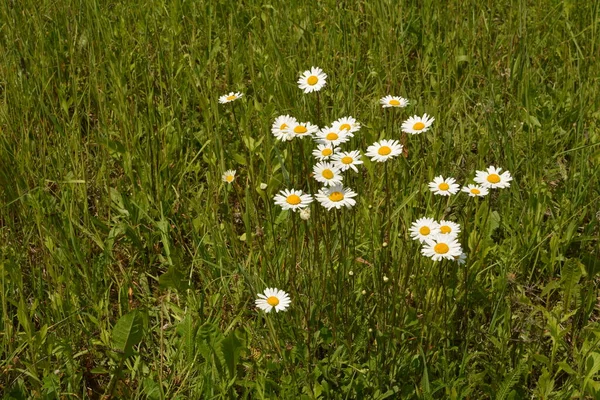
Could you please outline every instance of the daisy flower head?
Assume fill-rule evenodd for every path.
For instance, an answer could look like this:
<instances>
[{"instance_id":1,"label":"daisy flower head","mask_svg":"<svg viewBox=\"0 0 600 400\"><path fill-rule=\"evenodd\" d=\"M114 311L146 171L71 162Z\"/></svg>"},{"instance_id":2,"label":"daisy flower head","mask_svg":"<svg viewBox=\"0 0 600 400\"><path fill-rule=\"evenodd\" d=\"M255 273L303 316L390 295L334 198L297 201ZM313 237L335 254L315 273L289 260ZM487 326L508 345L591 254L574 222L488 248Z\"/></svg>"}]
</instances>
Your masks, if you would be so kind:
<instances>
[{"instance_id":1,"label":"daisy flower head","mask_svg":"<svg viewBox=\"0 0 600 400\"><path fill-rule=\"evenodd\" d=\"M338 129L327 127L325 127L315 134L315 140L318 140L319 143L325 144L329 144L333 146L339 145L339 144L347 142L350 138L349 134L345 131L342 131Z\"/></svg>"},{"instance_id":2,"label":"daisy flower head","mask_svg":"<svg viewBox=\"0 0 600 400\"><path fill-rule=\"evenodd\" d=\"M239 92L230 92L229 94L220 96L219 99L219 103L223 104L235 101L243 96L243 94Z\"/></svg>"},{"instance_id":3,"label":"daisy flower head","mask_svg":"<svg viewBox=\"0 0 600 400\"><path fill-rule=\"evenodd\" d=\"M443 259L453 260L462 254L462 247L456 238L446 235L438 234L427 240L421 251L423 255L432 258L433 261L439 261Z\"/></svg>"},{"instance_id":4,"label":"daisy flower head","mask_svg":"<svg viewBox=\"0 0 600 400\"><path fill-rule=\"evenodd\" d=\"M486 171L476 171L476 176L473 180L486 188L506 188L510 186L510 181L512 181L512 177L509 171L501 172L502 168L497 168L493 166L489 166Z\"/></svg>"},{"instance_id":5,"label":"daisy flower head","mask_svg":"<svg viewBox=\"0 0 600 400\"><path fill-rule=\"evenodd\" d=\"M348 188L344 188L342 184L338 184L333 186L322 188L315 196L317 200L321 203L321 205L330 210L333 208L339 209L343 207L351 208L356 204L356 200L352 199L358 195L355 192Z\"/></svg>"},{"instance_id":6,"label":"daisy flower head","mask_svg":"<svg viewBox=\"0 0 600 400\"><path fill-rule=\"evenodd\" d=\"M290 140L294 137L290 133L290 127L299 124L295 118L288 115L281 115L275 119L272 125L271 130L274 136L279 140L284 141Z\"/></svg>"},{"instance_id":7,"label":"daisy flower head","mask_svg":"<svg viewBox=\"0 0 600 400\"><path fill-rule=\"evenodd\" d=\"M343 117L333 122L333 127L338 130L347 133L349 137L353 137L354 133L360 130L361 124L354 118L350 116L346 116L348 117Z\"/></svg>"},{"instance_id":8,"label":"daisy flower head","mask_svg":"<svg viewBox=\"0 0 600 400\"><path fill-rule=\"evenodd\" d=\"M441 175L434 178L434 180L428 184L431 191L436 195L448 196L453 195L457 193L460 187L459 185L455 183L457 181L453 178L448 178L444 179Z\"/></svg>"},{"instance_id":9,"label":"daisy flower head","mask_svg":"<svg viewBox=\"0 0 600 400\"><path fill-rule=\"evenodd\" d=\"M402 131L406 133L417 134L428 131L435 119L427 114L425 113L422 118L416 115L411 117L404 121L401 127Z\"/></svg>"},{"instance_id":10,"label":"daisy flower head","mask_svg":"<svg viewBox=\"0 0 600 400\"><path fill-rule=\"evenodd\" d=\"M233 183L233 182L235 178L236 170L226 170L222 176L222 181L229 184Z\"/></svg>"},{"instance_id":11,"label":"daisy flower head","mask_svg":"<svg viewBox=\"0 0 600 400\"><path fill-rule=\"evenodd\" d=\"M340 149L329 144L318 144L317 149L313 150L312 155L320 161L328 160L333 154L339 150Z\"/></svg>"},{"instance_id":12,"label":"daisy flower head","mask_svg":"<svg viewBox=\"0 0 600 400\"><path fill-rule=\"evenodd\" d=\"M325 86L327 77L323 70L317 67L311 67L311 69L304 71L298 81L298 85L300 89L303 89L304 93L308 93L321 90Z\"/></svg>"},{"instance_id":13,"label":"daisy flower head","mask_svg":"<svg viewBox=\"0 0 600 400\"><path fill-rule=\"evenodd\" d=\"M430 218L423 217L418 219L412 224L410 230L409 228L410 235L413 240L418 240L423 243L428 239L435 235L439 232L439 225L434 219Z\"/></svg>"},{"instance_id":14,"label":"daisy flower head","mask_svg":"<svg viewBox=\"0 0 600 400\"><path fill-rule=\"evenodd\" d=\"M393 107L398 108L402 108L406 107L409 103L410 102L406 99L398 96L394 96L388 95L380 99L380 104L381 104L383 108L388 108Z\"/></svg>"},{"instance_id":15,"label":"daisy flower head","mask_svg":"<svg viewBox=\"0 0 600 400\"><path fill-rule=\"evenodd\" d=\"M480 185L468 184L461 189L461 191L467 193L471 197L482 197L486 196L489 192L488 189Z\"/></svg>"},{"instance_id":16,"label":"daisy flower head","mask_svg":"<svg viewBox=\"0 0 600 400\"><path fill-rule=\"evenodd\" d=\"M259 308L268 313L274 309L277 312L281 311L285 311L290 306L291 302L289 295L285 292L276 288L266 288L264 292L257 294L258 298L255 301L255 305Z\"/></svg>"},{"instance_id":17,"label":"daisy flower head","mask_svg":"<svg viewBox=\"0 0 600 400\"><path fill-rule=\"evenodd\" d=\"M451 221L441 220L438 227L440 236L441 235L451 236L455 237L461 232L460 227L460 225L456 223Z\"/></svg>"},{"instance_id":18,"label":"daisy flower head","mask_svg":"<svg viewBox=\"0 0 600 400\"><path fill-rule=\"evenodd\" d=\"M322 183L326 186L332 186L341 184L343 177L339 172L339 168L332 163L328 162L320 162L313 166L314 177L317 181Z\"/></svg>"},{"instance_id":19,"label":"daisy flower head","mask_svg":"<svg viewBox=\"0 0 600 400\"><path fill-rule=\"evenodd\" d=\"M295 189L287 190L287 189L279 192L274 198L275 204L281 206L283 210L289 210L296 211L303 208L305 208L314 200L310 194L305 194L300 190L293 190Z\"/></svg>"},{"instance_id":20,"label":"daisy flower head","mask_svg":"<svg viewBox=\"0 0 600 400\"><path fill-rule=\"evenodd\" d=\"M391 158L395 157L402 154L403 146L396 140L383 140L376 142L367 148L366 156L370 157L372 161L380 162L384 162Z\"/></svg>"},{"instance_id":21,"label":"daisy flower head","mask_svg":"<svg viewBox=\"0 0 600 400\"><path fill-rule=\"evenodd\" d=\"M302 138L305 137L312 137L319 129L319 127L308 122L294 122L289 127L288 140L291 140L296 137Z\"/></svg>"},{"instance_id":22,"label":"daisy flower head","mask_svg":"<svg viewBox=\"0 0 600 400\"><path fill-rule=\"evenodd\" d=\"M466 263L467 258L467 254L463 252L459 255L461 256L455 256L454 259L459 265L465 265Z\"/></svg>"},{"instance_id":23,"label":"daisy flower head","mask_svg":"<svg viewBox=\"0 0 600 400\"><path fill-rule=\"evenodd\" d=\"M356 172L358 172L356 165L363 164L363 162L360 158L361 156L358 150L346 152L341 152L333 155L332 159L336 165L340 168L341 171L345 171L351 168Z\"/></svg>"}]
</instances>

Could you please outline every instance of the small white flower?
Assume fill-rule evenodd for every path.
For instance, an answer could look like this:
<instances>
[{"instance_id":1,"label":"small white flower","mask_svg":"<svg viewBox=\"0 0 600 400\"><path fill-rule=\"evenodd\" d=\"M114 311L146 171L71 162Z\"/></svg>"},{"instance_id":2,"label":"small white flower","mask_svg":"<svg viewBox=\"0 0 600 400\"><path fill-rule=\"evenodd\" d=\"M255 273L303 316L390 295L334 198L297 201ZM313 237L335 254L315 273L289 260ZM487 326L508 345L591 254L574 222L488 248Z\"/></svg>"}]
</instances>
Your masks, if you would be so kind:
<instances>
[{"instance_id":1,"label":"small white flower","mask_svg":"<svg viewBox=\"0 0 600 400\"><path fill-rule=\"evenodd\" d=\"M311 137L319 130L319 126L313 125L309 122L303 123L299 123L297 122L290 125L289 129L288 138L287 140L291 140L296 137L302 138L305 137Z\"/></svg>"},{"instance_id":2,"label":"small white flower","mask_svg":"<svg viewBox=\"0 0 600 400\"><path fill-rule=\"evenodd\" d=\"M459 185L455 183L457 181L453 178L448 178L444 179L441 175L434 178L434 180L428 184L430 189L434 194L444 196L448 196L453 195L457 193L460 187Z\"/></svg>"},{"instance_id":3,"label":"small white flower","mask_svg":"<svg viewBox=\"0 0 600 400\"><path fill-rule=\"evenodd\" d=\"M312 155L320 161L328 160L335 152L339 151L339 147L334 147L328 144L318 144L317 149L313 150Z\"/></svg>"},{"instance_id":4,"label":"small white flower","mask_svg":"<svg viewBox=\"0 0 600 400\"><path fill-rule=\"evenodd\" d=\"M394 96L388 95L380 99L380 104L381 104L383 108L395 107L402 108L406 107L409 103L410 102L406 99L398 96Z\"/></svg>"},{"instance_id":5,"label":"small white flower","mask_svg":"<svg viewBox=\"0 0 600 400\"><path fill-rule=\"evenodd\" d=\"M461 232L460 225L456 223L451 221L441 220L438 227L439 233L440 235L444 235L451 236L455 237Z\"/></svg>"},{"instance_id":6,"label":"small white flower","mask_svg":"<svg viewBox=\"0 0 600 400\"><path fill-rule=\"evenodd\" d=\"M274 198L276 204L282 207L283 210L288 210L296 211L299 209L306 208L313 200L312 196L308 194L304 194L301 190L293 190L295 189L287 190L288 189L280 191Z\"/></svg>"},{"instance_id":7,"label":"small white flower","mask_svg":"<svg viewBox=\"0 0 600 400\"><path fill-rule=\"evenodd\" d=\"M235 181L236 170L227 170L222 176L222 181L229 184L233 183L234 179Z\"/></svg>"},{"instance_id":8,"label":"small white flower","mask_svg":"<svg viewBox=\"0 0 600 400\"><path fill-rule=\"evenodd\" d=\"M464 187L460 190L466 193L471 197L482 197L486 196L489 192L488 189L480 185L468 184L468 185Z\"/></svg>"},{"instance_id":9,"label":"small white flower","mask_svg":"<svg viewBox=\"0 0 600 400\"><path fill-rule=\"evenodd\" d=\"M456 255L454 258L456 262L460 265L465 265L466 263L467 258L467 254L463 252L457 257Z\"/></svg>"},{"instance_id":10,"label":"small white flower","mask_svg":"<svg viewBox=\"0 0 600 400\"><path fill-rule=\"evenodd\" d=\"M356 200L352 199L358 195L349 188L345 188L340 184L334 186L323 188L315 195L316 199L321 203L321 205L330 210L333 208L339 209L343 207L351 208L356 204Z\"/></svg>"},{"instance_id":11,"label":"small white flower","mask_svg":"<svg viewBox=\"0 0 600 400\"><path fill-rule=\"evenodd\" d=\"M366 156L371 158L372 161L380 162L384 162L391 158L395 157L402 154L403 146L396 140L381 140L380 142L376 142L372 145L367 148Z\"/></svg>"},{"instance_id":12,"label":"small white flower","mask_svg":"<svg viewBox=\"0 0 600 400\"><path fill-rule=\"evenodd\" d=\"M274 309L277 312L284 311L288 308L291 303L291 301L288 294L285 292L276 288L266 288L263 295L260 293L256 296L260 297L254 301L257 307L268 313Z\"/></svg>"},{"instance_id":13,"label":"small white flower","mask_svg":"<svg viewBox=\"0 0 600 400\"><path fill-rule=\"evenodd\" d=\"M219 102L222 104L231 102L236 100L243 96L243 94L239 92L230 92L229 94L220 96L219 98Z\"/></svg>"},{"instance_id":14,"label":"small white flower","mask_svg":"<svg viewBox=\"0 0 600 400\"><path fill-rule=\"evenodd\" d=\"M454 257L459 257L462 253L462 248L455 237L448 237L448 235L438 235L426 240L426 243L422 249L422 254L433 259L433 261L439 261L443 259L454 260Z\"/></svg>"},{"instance_id":15,"label":"small white flower","mask_svg":"<svg viewBox=\"0 0 600 400\"><path fill-rule=\"evenodd\" d=\"M408 133L413 134L417 134L428 131L435 119L427 114L426 113L421 117L415 115L404 121L401 127L402 131Z\"/></svg>"},{"instance_id":16,"label":"small white flower","mask_svg":"<svg viewBox=\"0 0 600 400\"><path fill-rule=\"evenodd\" d=\"M340 144L349 141L350 137L346 131L342 131L338 129L334 129L329 127L325 127L315 134L315 140L322 144L328 144L331 146L336 146Z\"/></svg>"},{"instance_id":17,"label":"small white flower","mask_svg":"<svg viewBox=\"0 0 600 400\"><path fill-rule=\"evenodd\" d=\"M422 217L424 218L417 219L411 226L409 230L411 238L423 242L427 239L435 235L439 232L439 225L434 219L430 218Z\"/></svg>"},{"instance_id":18,"label":"small white flower","mask_svg":"<svg viewBox=\"0 0 600 400\"><path fill-rule=\"evenodd\" d=\"M363 161L359 159L361 156L359 150L347 152L341 152L333 155L332 159L336 165L340 168L341 171L345 171L351 168L356 172L358 172L356 165L363 164Z\"/></svg>"},{"instance_id":19,"label":"small white flower","mask_svg":"<svg viewBox=\"0 0 600 400\"><path fill-rule=\"evenodd\" d=\"M303 90L305 94L315 91L319 91L325 86L326 82L327 76L321 68L315 67L311 67L311 69L303 72L302 76L299 78L298 83L299 88Z\"/></svg>"},{"instance_id":20,"label":"small white flower","mask_svg":"<svg viewBox=\"0 0 600 400\"><path fill-rule=\"evenodd\" d=\"M283 141L287 141L293 139L294 136L290 134L290 127L299 124L295 118L288 115L282 115L277 117L273 123L271 129L272 133L278 140Z\"/></svg>"},{"instance_id":21,"label":"small white flower","mask_svg":"<svg viewBox=\"0 0 600 400\"><path fill-rule=\"evenodd\" d=\"M326 186L331 186L341 184L343 177L339 172L339 167L329 162L318 162L313 168L314 177L317 181L322 183Z\"/></svg>"},{"instance_id":22,"label":"small white flower","mask_svg":"<svg viewBox=\"0 0 600 400\"><path fill-rule=\"evenodd\" d=\"M476 176L473 180L486 188L506 188L510 186L510 182L513 179L509 171L505 171L504 173L501 173L502 168L497 168L493 166L489 166L486 171L476 171Z\"/></svg>"},{"instance_id":23,"label":"small white flower","mask_svg":"<svg viewBox=\"0 0 600 400\"><path fill-rule=\"evenodd\" d=\"M343 117L333 122L332 127L342 132L347 133L348 137L353 137L354 133L360 130L361 124L354 118L350 116L346 116L348 117Z\"/></svg>"}]
</instances>

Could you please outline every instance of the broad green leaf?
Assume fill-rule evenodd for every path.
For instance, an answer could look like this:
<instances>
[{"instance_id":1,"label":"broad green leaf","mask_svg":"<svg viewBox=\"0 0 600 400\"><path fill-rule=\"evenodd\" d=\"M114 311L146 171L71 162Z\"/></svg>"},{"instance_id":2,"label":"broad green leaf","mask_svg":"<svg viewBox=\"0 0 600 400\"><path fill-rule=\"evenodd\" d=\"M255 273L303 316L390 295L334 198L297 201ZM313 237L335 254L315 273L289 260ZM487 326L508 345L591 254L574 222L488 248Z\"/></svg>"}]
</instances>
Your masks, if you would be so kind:
<instances>
[{"instance_id":1,"label":"broad green leaf","mask_svg":"<svg viewBox=\"0 0 600 400\"><path fill-rule=\"evenodd\" d=\"M141 314L137 309L124 315L119 319L113 328L112 335L112 340L114 349L124 354L125 357L130 357L133 353L133 346L140 342L144 333L143 318Z\"/></svg>"}]
</instances>

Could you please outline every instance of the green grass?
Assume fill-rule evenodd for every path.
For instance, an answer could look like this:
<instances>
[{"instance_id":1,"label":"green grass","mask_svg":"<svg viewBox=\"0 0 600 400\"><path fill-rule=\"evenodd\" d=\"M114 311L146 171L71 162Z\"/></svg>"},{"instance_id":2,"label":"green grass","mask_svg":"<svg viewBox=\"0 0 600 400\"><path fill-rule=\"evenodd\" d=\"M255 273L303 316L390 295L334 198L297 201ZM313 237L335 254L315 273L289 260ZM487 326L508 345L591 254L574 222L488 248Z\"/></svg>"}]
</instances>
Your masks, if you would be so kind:
<instances>
[{"instance_id":1,"label":"green grass","mask_svg":"<svg viewBox=\"0 0 600 400\"><path fill-rule=\"evenodd\" d=\"M600 7L597 2L554 1L329 1L311 2L143 1L7 0L0 4L0 372L0 392L7 398L128 398L171 399L252 398L594 399L600 397L600 253L599 249L600 173ZM309 141L276 142L269 128L280 113L323 125L350 114L364 125L346 149L362 149L381 138L398 138L403 119L426 112L436 118L432 131L407 138L408 156L382 165L366 161L359 173L346 173L344 182L358 192L356 208L330 213L314 202L309 222L274 205L272 198L281 189L296 187L314 193L319 187L307 174L313 163ZM424 215L461 223L460 241L469 256L466 266L426 259L407 232L412 222ZM431 195L426 184L439 174L465 182L491 164L511 171L512 186L479 201L462 195L445 198ZM274 286L289 292L293 303L286 313L266 314L254 308L255 294ZM327 86L318 94L303 95L296 84L299 73L314 65L328 73ZM387 94L402 95L412 102L407 109L382 110L377 100ZM218 96L231 91L242 91L245 97L231 104L218 105ZM234 185L221 183L221 174L230 167L238 172Z\"/></svg>"}]
</instances>

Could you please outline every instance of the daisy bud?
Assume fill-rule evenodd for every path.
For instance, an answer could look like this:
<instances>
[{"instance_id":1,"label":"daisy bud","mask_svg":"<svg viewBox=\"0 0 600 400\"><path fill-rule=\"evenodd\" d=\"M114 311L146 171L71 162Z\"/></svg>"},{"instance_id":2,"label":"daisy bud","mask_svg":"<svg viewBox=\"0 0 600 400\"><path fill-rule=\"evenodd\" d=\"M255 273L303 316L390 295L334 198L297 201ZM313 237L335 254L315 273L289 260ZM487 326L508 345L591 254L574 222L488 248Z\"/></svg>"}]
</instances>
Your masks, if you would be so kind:
<instances>
[{"instance_id":1,"label":"daisy bud","mask_svg":"<svg viewBox=\"0 0 600 400\"><path fill-rule=\"evenodd\" d=\"M384 248L388 246L388 243L387 242L383 242L382 244L382 248L383 246Z\"/></svg>"},{"instance_id":2,"label":"daisy bud","mask_svg":"<svg viewBox=\"0 0 600 400\"><path fill-rule=\"evenodd\" d=\"M261 183L260 185L260 189L263 190L265 190L267 188L267 184L265 183Z\"/></svg>"},{"instance_id":3,"label":"daisy bud","mask_svg":"<svg viewBox=\"0 0 600 400\"><path fill-rule=\"evenodd\" d=\"M349 275L352 276L354 275L354 273L351 269L351 271L349 271Z\"/></svg>"},{"instance_id":4,"label":"daisy bud","mask_svg":"<svg viewBox=\"0 0 600 400\"><path fill-rule=\"evenodd\" d=\"M390 279L386 276L384 276L383 279L383 281L387 283L389 280Z\"/></svg>"},{"instance_id":5,"label":"daisy bud","mask_svg":"<svg viewBox=\"0 0 600 400\"><path fill-rule=\"evenodd\" d=\"M310 209L306 208L305 209L301 209L299 213L300 213L300 218L305 221L310 219Z\"/></svg>"},{"instance_id":6,"label":"daisy bud","mask_svg":"<svg viewBox=\"0 0 600 400\"><path fill-rule=\"evenodd\" d=\"M362 290L361 294L362 292L362 295L366 295L367 294L366 290Z\"/></svg>"}]
</instances>

